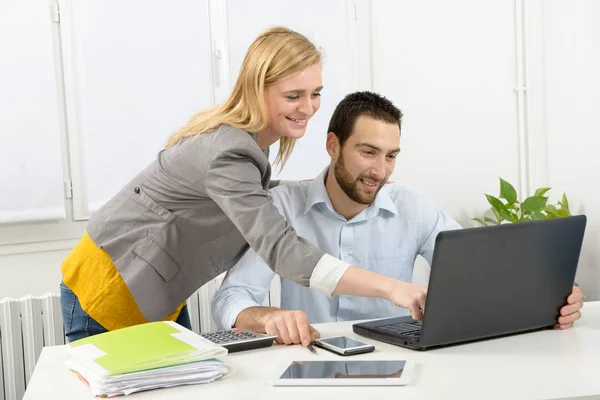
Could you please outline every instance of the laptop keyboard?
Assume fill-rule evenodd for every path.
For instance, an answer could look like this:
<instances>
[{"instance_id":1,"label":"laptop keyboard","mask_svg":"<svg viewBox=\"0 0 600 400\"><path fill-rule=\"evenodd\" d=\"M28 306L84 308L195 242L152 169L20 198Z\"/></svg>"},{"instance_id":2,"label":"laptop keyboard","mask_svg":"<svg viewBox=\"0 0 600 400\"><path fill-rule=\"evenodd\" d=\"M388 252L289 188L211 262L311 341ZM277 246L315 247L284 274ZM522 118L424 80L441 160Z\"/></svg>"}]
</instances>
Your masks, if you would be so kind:
<instances>
[{"instance_id":1,"label":"laptop keyboard","mask_svg":"<svg viewBox=\"0 0 600 400\"><path fill-rule=\"evenodd\" d=\"M405 322L392 324L388 325L378 326L377 330L396 335L402 335L412 337L420 337L421 333L421 323L416 321L412 322Z\"/></svg>"}]
</instances>

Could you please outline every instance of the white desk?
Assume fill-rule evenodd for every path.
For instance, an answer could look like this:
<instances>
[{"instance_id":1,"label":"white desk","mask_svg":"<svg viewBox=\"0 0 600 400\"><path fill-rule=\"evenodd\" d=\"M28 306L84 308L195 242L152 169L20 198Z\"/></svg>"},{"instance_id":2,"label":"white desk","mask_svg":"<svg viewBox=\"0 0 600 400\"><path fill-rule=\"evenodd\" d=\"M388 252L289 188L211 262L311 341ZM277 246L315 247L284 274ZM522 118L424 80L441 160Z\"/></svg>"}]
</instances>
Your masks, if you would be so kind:
<instances>
[{"instance_id":1,"label":"white desk","mask_svg":"<svg viewBox=\"0 0 600 400\"><path fill-rule=\"evenodd\" d=\"M419 352L365 339L354 334L349 323L333 323L316 325L323 337L342 334L372 343L376 346L375 352L351 357L350 359L398 359L411 358L418 363L411 385L401 387L273 387L267 384L268 379L278 377L291 361L342 358L318 348L318 355L311 354L308 349L298 346L274 346L270 348L232 354L225 357L226 362L237 368L236 374L225 380L209 384L156 390L132 395L135 400L156 399L241 399L245 398L313 400L319 398L364 399L431 399L435 398L454 399L550 399L600 394L600 302L587 302L583 309L583 318L571 329L564 331L550 330ZM42 399L80 399L93 398L87 386L63 366L66 355L64 346L44 348L24 398L25 400Z\"/></svg>"}]
</instances>

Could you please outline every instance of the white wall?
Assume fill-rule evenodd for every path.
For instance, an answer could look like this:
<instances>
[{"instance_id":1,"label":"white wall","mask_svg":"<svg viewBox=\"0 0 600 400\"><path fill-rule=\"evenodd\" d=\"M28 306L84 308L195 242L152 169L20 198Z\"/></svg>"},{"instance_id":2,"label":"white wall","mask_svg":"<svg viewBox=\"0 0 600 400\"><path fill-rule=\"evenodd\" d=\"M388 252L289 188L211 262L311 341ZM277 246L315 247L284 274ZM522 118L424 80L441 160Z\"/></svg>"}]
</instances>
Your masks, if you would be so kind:
<instances>
[{"instance_id":1,"label":"white wall","mask_svg":"<svg viewBox=\"0 0 600 400\"><path fill-rule=\"evenodd\" d=\"M48 251L31 253L0 256L0 298L5 297L21 297L27 294L31 294L37 296L49 292L58 293L61 279L60 268L60 264L69 251L67 250L57 250L55 251Z\"/></svg>"},{"instance_id":2,"label":"white wall","mask_svg":"<svg viewBox=\"0 0 600 400\"><path fill-rule=\"evenodd\" d=\"M600 159L597 154L600 147L600 122L597 117L600 100L600 80L597 75L600 70L600 2L593 0L538 0L529 2L527 11L534 21L529 28L530 46L539 45L538 52L534 52L530 60L530 97L532 122L529 134L537 140L532 143L532 169L538 173L532 175L532 185L553 187L552 200L557 200L565 191L569 197L572 213L587 214L588 222L577 277L578 281L591 298L600 299L600 188L597 183L600 172Z\"/></svg>"},{"instance_id":3,"label":"white wall","mask_svg":"<svg viewBox=\"0 0 600 400\"><path fill-rule=\"evenodd\" d=\"M516 80L514 3L510 1L483 2L476 0L437 1L379 0L372 3L373 32L372 65L373 89L389 97L404 113L400 153L393 179L426 193L464 226L470 225L470 220L488 207L483 193L497 194L498 175L518 186L520 173L516 99L514 88Z\"/></svg>"}]
</instances>

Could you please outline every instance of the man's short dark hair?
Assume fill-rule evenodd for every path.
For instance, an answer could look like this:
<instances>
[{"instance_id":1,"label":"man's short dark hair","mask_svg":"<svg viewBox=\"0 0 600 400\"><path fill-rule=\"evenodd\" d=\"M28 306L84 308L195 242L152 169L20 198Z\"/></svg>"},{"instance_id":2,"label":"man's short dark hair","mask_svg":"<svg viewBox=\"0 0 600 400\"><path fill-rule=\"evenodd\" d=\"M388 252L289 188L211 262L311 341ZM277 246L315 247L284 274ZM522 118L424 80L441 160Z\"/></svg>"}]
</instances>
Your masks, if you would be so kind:
<instances>
[{"instance_id":1,"label":"man's short dark hair","mask_svg":"<svg viewBox=\"0 0 600 400\"><path fill-rule=\"evenodd\" d=\"M401 126L402 112L389 100L385 97L373 92L364 91L362 92L355 92L348 95L338 104L331 118L329 125L328 132L332 132L337 136L341 146L345 145L344 144L351 134L354 126L359 116L364 115L380 121Z\"/></svg>"}]
</instances>

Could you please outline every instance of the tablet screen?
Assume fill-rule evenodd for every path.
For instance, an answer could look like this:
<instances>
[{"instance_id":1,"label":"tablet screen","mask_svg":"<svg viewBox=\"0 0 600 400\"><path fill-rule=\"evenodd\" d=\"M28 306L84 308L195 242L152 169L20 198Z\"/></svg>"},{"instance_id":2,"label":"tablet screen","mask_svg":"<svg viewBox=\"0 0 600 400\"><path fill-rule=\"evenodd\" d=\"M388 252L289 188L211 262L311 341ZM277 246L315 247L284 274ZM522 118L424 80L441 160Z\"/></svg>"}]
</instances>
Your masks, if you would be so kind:
<instances>
[{"instance_id":1,"label":"tablet screen","mask_svg":"<svg viewBox=\"0 0 600 400\"><path fill-rule=\"evenodd\" d=\"M373 360L357 360L355 361L294 361L283 374L280 379L331 379L390 378L400 378L402 374L406 361L402 360L387 360L383 361Z\"/></svg>"}]
</instances>

